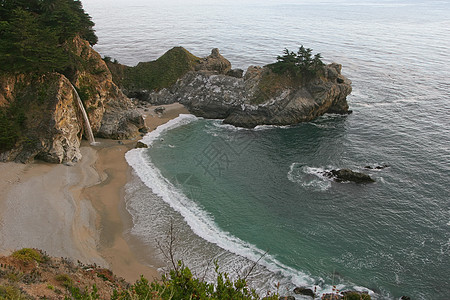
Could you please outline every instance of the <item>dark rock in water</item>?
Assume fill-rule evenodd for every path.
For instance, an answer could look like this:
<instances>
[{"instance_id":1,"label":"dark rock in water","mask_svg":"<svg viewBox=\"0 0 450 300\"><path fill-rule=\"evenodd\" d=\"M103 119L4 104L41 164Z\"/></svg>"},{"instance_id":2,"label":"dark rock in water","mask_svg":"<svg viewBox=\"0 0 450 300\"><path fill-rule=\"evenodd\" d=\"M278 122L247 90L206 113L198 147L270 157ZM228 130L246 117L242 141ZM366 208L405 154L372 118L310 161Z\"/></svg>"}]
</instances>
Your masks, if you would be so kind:
<instances>
[{"instance_id":1,"label":"dark rock in water","mask_svg":"<svg viewBox=\"0 0 450 300\"><path fill-rule=\"evenodd\" d=\"M295 297L291 296L283 296L279 297L279 300L295 300Z\"/></svg>"},{"instance_id":2,"label":"dark rock in water","mask_svg":"<svg viewBox=\"0 0 450 300\"><path fill-rule=\"evenodd\" d=\"M315 294L313 290L305 287L297 287L292 291L296 294L304 295L306 296L310 296L314 298L315 296Z\"/></svg>"},{"instance_id":3,"label":"dark rock in water","mask_svg":"<svg viewBox=\"0 0 450 300\"><path fill-rule=\"evenodd\" d=\"M330 294L323 294L321 300L341 300L342 298L342 296L338 294L334 294L333 292L333 294L329 293Z\"/></svg>"},{"instance_id":4,"label":"dark rock in water","mask_svg":"<svg viewBox=\"0 0 450 300\"><path fill-rule=\"evenodd\" d=\"M158 114L161 114L165 111L165 107L158 107L154 109L154 112Z\"/></svg>"},{"instance_id":5,"label":"dark rock in water","mask_svg":"<svg viewBox=\"0 0 450 300\"><path fill-rule=\"evenodd\" d=\"M363 168L368 169L374 169L379 170L384 169L389 167L389 165L385 164L383 165L378 165L374 167L373 167L369 165L368 165Z\"/></svg>"},{"instance_id":6,"label":"dark rock in water","mask_svg":"<svg viewBox=\"0 0 450 300\"><path fill-rule=\"evenodd\" d=\"M376 182L370 176L365 174L353 171L349 169L338 169L340 170L335 170L327 171L323 172L323 175L333 179L337 182L341 182L348 181L358 183L365 183Z\"/></svg>"},{"instance_id":7,"label":"dark rock in water","mask_svg":"<svg viewBox=\"0 0 450 300\"><path fill-rule=\"evenodd\" d=\"M135 147L136 148L148 148L148 144L147 146L146 144L139 141L138 141Z\"/></svg>"},{"instance_id":8,"label":"dark rock in water","mask_svg":"<svg viewBox=\"0 0 450 300\"><path fill-rule=\"evenodd\" d=\"M237 78L243 78L243 76L244 70L240 69L232 69L225 74L228 76L229 76Z\"/></svg>"},{"instance_id":9,"label":"dark rock in water","mask_svg":"<svg viewBox=\"0 0 450 300\"><path fill-rule=\"evenodd\" d=\"M383 169L389 167L389 165L385 164L381 166L376 166L375 169Z\"/></svg>"},{"instance_id":10,"label":"dark rock in water","mask_svg":"<svg viewBox=\"0 0 450 300\"><path fill-rule=\"evenodd\" d=\"M408 296L403 296L399 299L404 300L410 300L412 299Z\"/></svg>"},{"instance_id":11,"label":"dark rock in water","mask_svg":"<svg viewBox=\"0 0 450 300\"><path fill-rule=\"evenodd\" d=\"M124 145L123 141L118 141L118 144L123 145Z\"/></svg>"}]
</instances>

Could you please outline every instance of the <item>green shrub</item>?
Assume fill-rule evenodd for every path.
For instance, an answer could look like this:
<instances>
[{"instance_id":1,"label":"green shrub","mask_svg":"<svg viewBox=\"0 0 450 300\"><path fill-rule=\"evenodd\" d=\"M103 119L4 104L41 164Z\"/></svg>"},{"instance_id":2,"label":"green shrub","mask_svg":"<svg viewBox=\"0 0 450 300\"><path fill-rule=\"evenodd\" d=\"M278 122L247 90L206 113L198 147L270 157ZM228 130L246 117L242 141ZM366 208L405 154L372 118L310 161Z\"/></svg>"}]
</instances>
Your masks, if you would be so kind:
<instances>
[{"instance_id":1,"label":"green shrub","mask_svg":"<svg viewBox=\"0 0 450 300\"><path fill-rule=\"evenodd\" d=\"M319 75L323 68L324 64L321 59L321 54L317 53L313 57L311 48L304 48L302 44L297 53L292 52L287 49L284 50L284 55L277 57L277 62L269 65L268 66L272 71L278 74L286 74L294 78L301 78L304 84L309 80L310 80Z\"/></svg>"},{"instance_id":2,"label":"green shrub","mask_svg":"<svg viewBox=\"0 0 450 300\"><path fill-rule=\"evenodd\" d=\"M11 299L18 300L27 299L27 298L20 290L20 289L14 286L6 285L7 286L0 285L0 299Z\"/></svg>"},{"instance_id":3,"label":"green shrub","mask_svg":"<svg viewBox=\"0 0 450 300\"><path fill-rule=\"evenodd\" d=\"M34 249L28 248L23 248L23 249L16 251L12 254L13 257L19 260L26 262L36 261L37 262L43 262L43 258L40 252Z\"/></svg>"},{"instance_id":4,"label":"green shrub","mask_svg":"<svg viewBox=\"0 0 450 300\"><path fill-rule=\"evenodd\" d=\"M60 274L56 276L55 275L55 280L61 283L61 285L67 288L71 287L73 282L69 275L65 274Z\"/></svg>"},{"instance_id":5,"label":"green shrub","mask_svg":"<svg viewBox=\"0 0 450 300\"><path fill-rule=\"evenodd\" d=\"M250 289L247 284L245 278L239 278L234 281L230 279L227 273L219 272L219 268L216 263L217 284L210 283L193 276L189 268L179 262L177 269L170 271L168 276L163 276L162 282L154 281L150 283L143 277L128 289L120 293L115 291L111 298L117 300L154 299L215 299L219 300L232 299L259 299L259 297L254 289ZM278 294L270 294L263 299L272 300L278 299Z\"/></svg>"}]
</instances>

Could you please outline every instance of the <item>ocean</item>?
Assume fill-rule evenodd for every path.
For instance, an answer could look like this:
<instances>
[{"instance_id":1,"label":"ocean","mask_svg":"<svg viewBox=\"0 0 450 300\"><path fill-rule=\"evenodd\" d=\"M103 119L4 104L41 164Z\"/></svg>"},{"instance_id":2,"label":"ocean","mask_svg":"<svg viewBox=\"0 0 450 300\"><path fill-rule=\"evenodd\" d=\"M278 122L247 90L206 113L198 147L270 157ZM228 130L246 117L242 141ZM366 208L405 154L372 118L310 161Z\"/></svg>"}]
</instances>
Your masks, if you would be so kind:
<instances>
[{"instance_id":1,"label":"ocean","mask_svg":"<svg viewBox=\"0 0 450 300\"><path fill-rule=\"evenodd\" d=\"M213 263L216 259L223 270L234 276L249 274L249 283L260 291L275 290L278 282L280 295L289 294L295 286L315 287L319 294L331 292L333 285L341 290L354 289L370 292L374 299L397 299L404 295L417 299L450 299L450 289L450 93L450 1L372 1L368 0L308 1L193 1L83 0L84 9L93 17L99 42L94 49L127 65L155 59L174 46L183 46L197 56L206 56L215 47L237 68L272 63L284 48L296 51L301 44L322 54L326 63L337 62L343 65L342 74L352 80L353 93L347 98L353 115L325 115L314 121L286 127L262 126L249 130L222 124L221 120L207 120L184 114L142 138L151 148L131 150L125 156L134 170L132 179L126 186L126 207L134 219L130 233L150 248L155 246L155 239L163 242L170 223L174 224L177 233L176 254L197 274L214 280ZM369 174L377 181L372 184L334 183L320 174L334 168L348 168ZM366 169L386 165L383 169Z\"/></svg>"}]
</instances>

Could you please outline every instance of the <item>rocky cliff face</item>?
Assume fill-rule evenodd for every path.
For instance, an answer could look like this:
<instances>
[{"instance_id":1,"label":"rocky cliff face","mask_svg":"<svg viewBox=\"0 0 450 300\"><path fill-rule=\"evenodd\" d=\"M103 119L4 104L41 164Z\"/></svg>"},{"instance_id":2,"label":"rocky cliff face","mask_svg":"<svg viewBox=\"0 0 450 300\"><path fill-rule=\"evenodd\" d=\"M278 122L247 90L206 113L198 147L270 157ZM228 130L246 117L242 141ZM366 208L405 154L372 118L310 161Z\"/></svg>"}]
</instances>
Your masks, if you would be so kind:
<instances>
[{"instance_id":1,"label":"rocky cliff face","mask_svg":"<svg viewBox=\"0 0 450 300\"><path fill-rule=\"evenodd\" d=\"M150 95L150 102L156 104L179 102L185 105L192 114L207 118L222 118L225 122L236 126L252 128L258 125L288 125L311 120L325 113L337 113L344 114L349 112L346 97L351 91L351 81L341 75L341 65L334 63L323 67L323 75L305 83L297 82L285 76L274 74L268 67L249 67L243 79L221 74L215 74L207 71L189 72L172 87Z\"/></svg>"},{"instance_id":2,"label":"rocky cliff face","mask_svg":"<svg viewBox=\"0 0 450 300\"><path fill-rule=\"evenodd\" d=\"M83 64L77 67L72 74L68 75L70 80L78 90L86 108L94 135L101 138L123 139L132 137L137 134L139 129L144 127L144 121L129 98L125 96L112 80L112 75L106 64L101 58L100 54L93 50L87 41L81 39L77 36L70 46L75 50L78 57L80 57Z\"/></svg>"},{"instance_id":3,"label":"rocky cliff face","mask_svg":"<svg viewBox=\"0 0 450 300\"><path fill-rule=\"evenodd\" d=\"M20 107L23 115L23 122L20 129L20 135L13 148L0 153L0 161L14 161L26 163L32 161L35 157L52 163L75 162L82 157L79 149L82 133L81 114L76 104L75 96L70 82L64 75L53 73L37 77L21 75L0 78L0 95L2 95L2 107Z\"/></svg>"},{"instance_id":4,"label":"rocky cliff face","mask_svg":"<svg viewBox=\"0 0 450 300\"><path fill-rule=\"evenodd\" d=\"M91 48L88 42L76 37L66 46L75 57L73 68L66 71L65 75L57 73L49 73L42 75L24 74L18 75L4 74L0 76L0 161L12 161L29 162L36 158L53 163L74 162L81 158L79 147L84 132L83 120L71 85L75 86L84 104L95 136L106 138L121 139L130 138L139 134L138 130L145 126L142 117L134 107L130 99L126 97L114 83L110 72L100 55Z\"/></svg>"}]
</instances>

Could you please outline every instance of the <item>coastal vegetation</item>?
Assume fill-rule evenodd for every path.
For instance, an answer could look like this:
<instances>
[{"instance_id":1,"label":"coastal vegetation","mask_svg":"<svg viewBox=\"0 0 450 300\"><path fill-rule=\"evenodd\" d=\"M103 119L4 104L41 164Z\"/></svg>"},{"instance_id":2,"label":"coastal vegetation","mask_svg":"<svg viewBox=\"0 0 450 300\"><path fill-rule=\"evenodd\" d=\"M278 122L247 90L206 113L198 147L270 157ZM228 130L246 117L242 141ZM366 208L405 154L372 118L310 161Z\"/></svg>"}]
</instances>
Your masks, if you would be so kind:
<instances>
[{"instance_id":1,"label":"coastal vegetation","mask_svg":"<svg viewBox=\"0 0 450 300\"><path fill-rule=\"evenodd\" d=\"M0 5L0 57L0 72L21 73L29 72L38 73L57 71L64 73L65 70L73 65L75 57L67 47L66 42L78 35L93 45L98 41L93 28L94 24L88 14L84 12L81 2L76 0L1 0Z\"/></svg>"},{"instance_id":2,"label":"coastal vegetation","mask_svg":"<svg viewBox=\"0 0 450 300\"><path fill-rule=\"evenodd\" d=\"M287 75L293 78L300 78L305 82L312 79L320 74L323 69L324 64L321 59L322 58L320 53L318 53L313 56L311 48L305 48L302 44L297 53L291 51L286 48L281 56L277 56L277 62L276 62L267 66L275 73L280 74Z\"/></svg>"},{"instance_id":3,"label":"coastal vegetation","mask_svg":"<svg viewBox=\"0 0 450 300\"><path fill-rule=\"evenodd\" d=\"M261 104L274 97L283 90L305 85L310 81L318 77L323 76L324 64L321 59L322 58L320 53L318 53L313 56L311 48L305 48L302 44L297 53L291 51L286 48L281 56L277 56L277 62L268 65L258 85L257 91L251 101L252 104Z\"/></svg>"},{"instance_id":4,"label":"coastal vegetation","mask_svg":"<svg viewBox=\"0 0 450 300\"><path fill-rule=\"evenodd\" d=\"M193 70L195 65L201 60L182 47L174 47L167 52L155 61L145 62L140 62L137 66L131 67L119 64L116 60L112 61L110 57L105 57L104 59L112 73L114 82L126 90L134 90L138 89L151 91L169 87L189 71Z\"/></svg>"},{"instance_id":5,"label":"coastal vegetation","mask_svg":"<svg viewBox=\"0 0 450 300\"><path fill-rule=\"evenodd\" d=\"M142 276L134 284L130 284L113 274L110 270L102 268L94 264L86 265L80 262L75 263L65 258L54 258L49 256L42 250L26 248L15 252L10 256L0 256L0 300L7 299L68 299L85 300L102 299L125 300L179 300L184 299L247 300L266 299L264 300L296 299L292 296L280 296L278 291L279 285L275 286L273 291L268 291L261 295L249 287L246 276L231 279L229 274L221 271L219 265L215 262L215 269L216 279L214 283L205 281L202 277L194 275L189 268L179 261L159 280L150 281ZM332 293L322 295L321 299L330 300L371 300L371 295L354 291L339 291L334 288ZM295 288L292 293L309 297L313 299L320 299L316 292L306 288Z\"/></svg>"},{"instance_id":6,"label":"coastal vegetation","mask_svg":"<svg viewBox=\"0 0 450 300\"><path fill-rule=\"evenodd\" d=\"M217 263L215 269L217 277L217 283L209 283L197 276L193 275L189 268L179 261L176 266L159 280L148 281L146 278L142 277L131 285L127 283L122 279L115 276L111 271L92 265L75 264L69 260L63 258L59 259L49 257L43 252L39 250L26 248L15 252L10 257L0 257L0 299L34 299L38 298L51 299L59 298L70 299L115 299L119 300L160 299L261 299L256 291L248 287L246 278L230 279L228 274L220 271ZM264 299L275 300L280 296L275 292L268 292Z\"/></svg>"}]
</instances>

